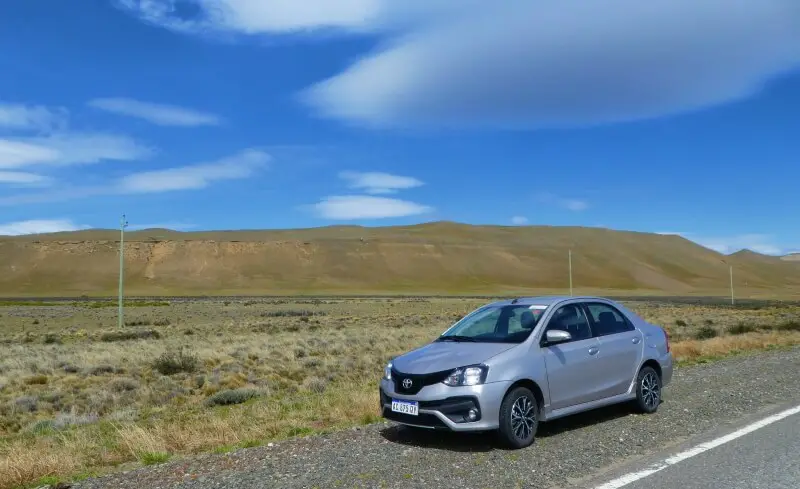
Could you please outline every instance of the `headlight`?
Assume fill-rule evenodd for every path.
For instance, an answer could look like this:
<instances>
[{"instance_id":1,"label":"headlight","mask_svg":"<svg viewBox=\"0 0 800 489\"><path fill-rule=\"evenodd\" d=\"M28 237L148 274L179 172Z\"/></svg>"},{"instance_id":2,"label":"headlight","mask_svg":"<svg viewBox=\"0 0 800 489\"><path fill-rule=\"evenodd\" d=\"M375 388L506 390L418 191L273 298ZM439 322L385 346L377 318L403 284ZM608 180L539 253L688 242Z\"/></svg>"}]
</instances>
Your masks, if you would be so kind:
<instances>
[{"instance_id":1,"label":"headlight","mask_svg":"<svg viewBox=\"0 0 800 489\"><path fill-rule=\"evenodd\" d=\"M386 366L385 365L384 372L384 379L387 380L391 380L391 372L393 365L391 361L390 360Z\"/></svg>"},{"instance_id":2,"label":"headlight","mask_svg":"<svg viewBox=\"0 0 800 489\"><path fill-rule=\"evenodd\" d=\"M483 384L485 382L488 372L488 367L484 365L474 365L459 368L454 370L443 382L445 385L452 386L470 386Z\"/></svg>"}]
</instances>

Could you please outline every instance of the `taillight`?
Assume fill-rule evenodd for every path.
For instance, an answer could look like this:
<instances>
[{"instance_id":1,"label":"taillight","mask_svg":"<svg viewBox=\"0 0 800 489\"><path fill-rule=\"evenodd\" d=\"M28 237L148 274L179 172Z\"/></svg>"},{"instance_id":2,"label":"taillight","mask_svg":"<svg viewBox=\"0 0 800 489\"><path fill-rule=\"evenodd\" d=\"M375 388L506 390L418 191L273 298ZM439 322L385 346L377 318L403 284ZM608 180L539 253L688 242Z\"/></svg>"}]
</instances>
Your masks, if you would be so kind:
<instances>
[{"instance_id":1,"label":"taillight","mask_svg":"<svg viewBox=\"0 0 800 489\"><path fill-rule=\"evenodd\" d=\"M663 329L666 340L666 349L668 353L671 351L670 348L669 334L665 328L662 328L662 331Z\"/></svg>"}]
</instances>

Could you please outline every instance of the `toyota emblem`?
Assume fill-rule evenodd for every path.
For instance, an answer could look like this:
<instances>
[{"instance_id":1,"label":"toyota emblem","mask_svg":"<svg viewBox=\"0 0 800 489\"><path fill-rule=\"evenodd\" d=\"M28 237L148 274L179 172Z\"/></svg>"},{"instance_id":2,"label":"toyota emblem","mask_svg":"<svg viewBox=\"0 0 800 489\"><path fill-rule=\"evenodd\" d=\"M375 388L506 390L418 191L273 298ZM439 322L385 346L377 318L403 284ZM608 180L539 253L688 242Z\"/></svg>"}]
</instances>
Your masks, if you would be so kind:
<instances>
[{"instance_id":1,"label":"toyota emblem","mask_svg":"<svg viewBox=\"0 0 800 489\"><path fill-rule=\"evenodd\" d=\"M402 385L405 389L409 389L411 388L413 383L411 379L407 378L402 381Z\"/></svg>"}]
</instances>

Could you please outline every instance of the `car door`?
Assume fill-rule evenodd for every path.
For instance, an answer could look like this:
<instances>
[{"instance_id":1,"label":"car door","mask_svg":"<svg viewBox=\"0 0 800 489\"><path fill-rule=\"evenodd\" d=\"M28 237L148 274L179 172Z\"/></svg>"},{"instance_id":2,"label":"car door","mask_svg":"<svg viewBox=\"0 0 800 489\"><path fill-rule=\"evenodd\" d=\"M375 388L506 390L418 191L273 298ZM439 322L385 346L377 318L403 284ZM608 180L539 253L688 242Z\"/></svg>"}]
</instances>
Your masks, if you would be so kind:
<instances>
[{"instance_id":1,"label":"car door","mask_svg":"<svg viewBox=\"0 0 800 489\"><path fill-rule=\"evenodd\" d=\"M560 409L587 402L597 399L597 383L599 379L596 363L596 356L599 350L599 341L593 334L584 310L578 302L563 305L554 311L543 330L539 341L546 367L551 409ZM573 340L556 344L546 344L546 332L551 329L560 329L572 334Z\"/></svg>"},{"instance_id":2,"label":"car door","mask_svg":"<svg viewBox=\"0 0 800 489\"><path fill-rule=\"evenodd\" d=\"M584 302L583 304L592 326L593 331L599 342L599 351L596 357L596 367L602 374L598 381L600 399L623 394L628 390L641 362L643 347L643 338L641 332L634 327L624 314L612 305L602 302Z\"/></svg>"}]
</instances>

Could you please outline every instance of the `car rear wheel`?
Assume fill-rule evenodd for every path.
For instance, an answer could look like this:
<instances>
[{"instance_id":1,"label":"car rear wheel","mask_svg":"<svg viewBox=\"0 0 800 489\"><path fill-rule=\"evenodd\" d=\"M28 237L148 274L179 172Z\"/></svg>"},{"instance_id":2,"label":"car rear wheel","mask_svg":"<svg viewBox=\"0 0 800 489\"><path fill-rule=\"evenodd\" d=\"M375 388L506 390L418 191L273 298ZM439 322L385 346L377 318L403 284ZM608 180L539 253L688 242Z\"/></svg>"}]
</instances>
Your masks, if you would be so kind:
<instances>
[{"instance_id":1,"label":"car rear wheel","mask_svg":"<svg viewBox=\"0 0 800 489\"><path fill-rule=\"evenodd\" d=\"M533 393L527 387L517 387L508 393L501 404L499 420L499 432L501 440L508 446L515 449L527 447L533 443L538 428L539 410L538 403Z\"/></svg>"},{"instance_id":2,"label":"car rear wheel","mask_svg":"<svg viewBox=\"0 0 800 489\"><path fill-rule=\"evenodd\" d=\"M661 401L661 391L662 386L661 379L657 372L651 366L645 366L640 371L637 377L636 405L639 411L648 414L656 412Z\"/></svg>"}]
</instances>

